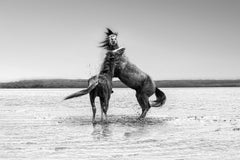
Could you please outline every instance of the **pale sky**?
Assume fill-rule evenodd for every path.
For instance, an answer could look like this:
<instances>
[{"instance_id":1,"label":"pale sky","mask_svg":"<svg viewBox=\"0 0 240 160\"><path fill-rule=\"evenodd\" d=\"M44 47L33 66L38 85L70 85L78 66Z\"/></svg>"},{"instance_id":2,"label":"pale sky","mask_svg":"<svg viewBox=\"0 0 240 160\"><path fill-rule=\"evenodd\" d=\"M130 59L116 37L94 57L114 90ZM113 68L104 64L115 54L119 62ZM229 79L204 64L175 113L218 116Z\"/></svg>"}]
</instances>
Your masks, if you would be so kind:
<instances>
[{"instance_id":1,"label":"pale sky","mask_svg":"<svg viewBox=\"0 0 240 160\"><path fill-rule=\"evenodd\" d=\"M126 47L126 54L132 62L151 76L154 80L183 79L240 79L240 1L236 0L131 0L0 0L0 82L28 79L49 78L64 78L73 79L88 78L98 72L98 69L104 55L104 50L98 47L104 36L105 28L108 27L119 33L118 39L121 46Z\"/></svg>"}]
</instances>

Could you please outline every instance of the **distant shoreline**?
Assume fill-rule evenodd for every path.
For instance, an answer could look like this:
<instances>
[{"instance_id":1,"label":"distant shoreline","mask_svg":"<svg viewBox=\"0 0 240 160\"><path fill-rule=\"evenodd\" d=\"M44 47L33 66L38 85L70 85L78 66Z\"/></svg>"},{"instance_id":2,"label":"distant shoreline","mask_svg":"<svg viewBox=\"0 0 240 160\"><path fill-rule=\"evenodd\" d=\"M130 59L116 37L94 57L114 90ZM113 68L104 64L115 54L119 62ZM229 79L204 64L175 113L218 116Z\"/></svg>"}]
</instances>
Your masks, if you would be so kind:
<instances>
[{"instance_id":1,"label":"distant shoreline","mask_svg":"<svg viewBox=\"0 0 240 160\"><path fill-rule=\"evenodd\" d=\"M87 79L43 79L45 80L40 79L38 80L23 80L14 82L0 83L0 88L4 89L25 88L86 88L87 86ZM236 79L238 80L159 80L155 81L158 88L170 88L191 87L240 87L240 79ZM123 83L118 80L117 81L113 81L113 87L116 88L127 88Z\"/></svg>"}]
</instances>

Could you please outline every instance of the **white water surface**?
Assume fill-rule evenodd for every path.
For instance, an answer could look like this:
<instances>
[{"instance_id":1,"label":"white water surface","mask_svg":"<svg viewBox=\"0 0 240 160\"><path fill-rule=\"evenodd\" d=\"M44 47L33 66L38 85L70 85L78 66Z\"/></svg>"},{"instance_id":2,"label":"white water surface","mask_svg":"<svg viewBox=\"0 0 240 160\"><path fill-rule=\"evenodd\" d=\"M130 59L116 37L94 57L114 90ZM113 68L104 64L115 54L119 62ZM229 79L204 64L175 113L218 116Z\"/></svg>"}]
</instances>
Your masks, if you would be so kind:
<instances>
[{"instance_id":1,"label":"white water surface","mask_svg":"<svg viewBox=\"0 0 240 160\"><path fill-rule=\"evenodd\" d=\"M147 115L146 121L138 121L137 118L141 113L141 109L136 100L134 91L130 89L115 89L111 99L108 113L109 117L109 123L100 123L100 111L99 102L97 99L97 125L91 125L92 112L88 95L65 101L61 101L64 97L81 89L0 89L0 159L59 159L104 160L140 160L144 159L153 160L194 160L192 159L201 160L205 159L218 160L233 160L240 159L240 88L162 88L167 96L166 104L160 108L151 108ZM151 99L155 99L154 95Z\"/></svg>"}]
</instances>

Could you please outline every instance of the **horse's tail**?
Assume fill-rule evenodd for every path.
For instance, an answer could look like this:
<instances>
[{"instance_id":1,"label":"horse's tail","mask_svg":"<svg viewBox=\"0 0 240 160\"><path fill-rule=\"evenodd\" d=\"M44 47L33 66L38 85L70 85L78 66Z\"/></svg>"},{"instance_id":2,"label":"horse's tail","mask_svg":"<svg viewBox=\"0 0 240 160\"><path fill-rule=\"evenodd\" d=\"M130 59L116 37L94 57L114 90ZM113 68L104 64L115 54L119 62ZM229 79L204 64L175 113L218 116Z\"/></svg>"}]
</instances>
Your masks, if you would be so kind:
<instances>
[{"instance_id":1,"label":"horse's tail","mask_svg":"<svg viewBox=\"0 0 240 160\"><path fill-rule=\"evenodd\" d=\"M159 107L165 104L166 100L166 95L163 93L165 92L163 92L157 88L155 90L155 94L157 99L156 100L151 102L151 107Z\"/></svg>"},{"instance_id":2,"label":"horse's tail","mask_svg":"<svg viewBox=\"0 0 240 160\"><path fill-rule=\"evenodd\" d=\"M88 88L82 90L77 92L70 95L63 99L65 100L77 97L82 96L89 93L90 92L98 85L98 81L93 82L95 83L90 83L88 87Z\"/></svg>"}]
</instances>

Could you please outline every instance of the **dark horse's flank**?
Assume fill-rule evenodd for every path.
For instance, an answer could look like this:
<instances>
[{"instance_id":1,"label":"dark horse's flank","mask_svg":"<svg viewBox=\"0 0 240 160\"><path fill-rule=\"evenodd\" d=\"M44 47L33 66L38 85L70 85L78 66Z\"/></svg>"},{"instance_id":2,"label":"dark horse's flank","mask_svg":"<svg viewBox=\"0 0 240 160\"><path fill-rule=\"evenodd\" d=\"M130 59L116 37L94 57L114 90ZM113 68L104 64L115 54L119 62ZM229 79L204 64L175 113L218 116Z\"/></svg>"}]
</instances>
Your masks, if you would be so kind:
<instances>
[{"instance_id":1,"label":"dark horse's flank","mask_svg":"<svg viewBox=\"0 0 240 160\"><path fill-rule=\"evenodd\" d=\"M112 51L107 52L106 56L99 74L92 77L88 80L88 88L72 94L66 97L64 100L70 99L72 98L81 96L89 93L90 97L90 100L92 107L93 114L92 121L94 124L95 122L96 109L95 102L95 98L98 96L100 98L101 110L101 120L103 120L103 112L105 115L106 121L107 119L107 112L109 104L110 97L112 92L112 79L114 75L114 70L117 62L126 49L124 48L119 48L118 50Z\"/></svg>"},{"instance_id":2,"label":"dark horse's flank","mask_svg":"<svg viewBox=\"0 0 240 160\"><path fill-rule=\"evenodd\" d=\"M166 97L164 93L156 87L155 83L148 74L147 74L142 71L135 65L129 61L125 54L123 54L118 61L115 68L114 77L118 77L124 84L133 89L136 90L136 97L138 101L138 102L142 109L142 113L139 118L140 119L144 119L150 107L158 107L162 106L165 102L166 101ZM102 43L102 47L108 50L109 51L114 50L119 48L118 44L117 37L118 34L113 32L109 29L107 29L106 36L105 40ZM149 99L149 97L153 95L155 93L157 99L150 104Z\"/></svg>"}]
</instances>

